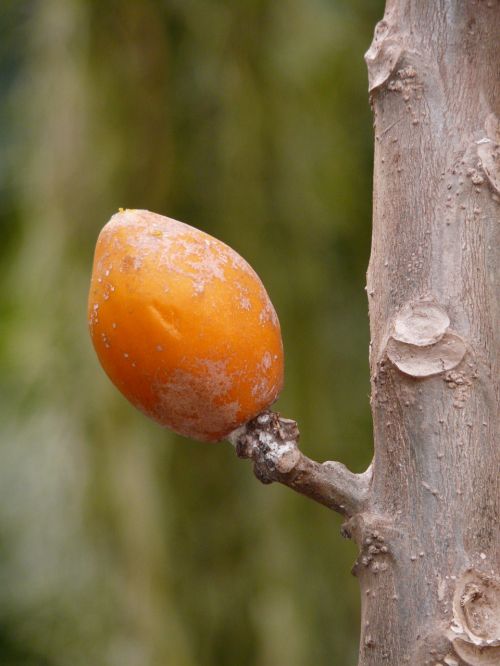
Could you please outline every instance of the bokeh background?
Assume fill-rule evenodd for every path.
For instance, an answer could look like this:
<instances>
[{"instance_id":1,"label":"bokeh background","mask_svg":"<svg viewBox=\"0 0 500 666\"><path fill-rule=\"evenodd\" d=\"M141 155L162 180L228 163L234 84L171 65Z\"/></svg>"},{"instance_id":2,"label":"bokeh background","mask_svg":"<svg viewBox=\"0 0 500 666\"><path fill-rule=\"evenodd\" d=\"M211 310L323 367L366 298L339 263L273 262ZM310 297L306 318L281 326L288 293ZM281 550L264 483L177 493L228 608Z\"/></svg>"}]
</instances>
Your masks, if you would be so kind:
<instances>
[{"instance_id":1,"label":"bokeh background","mask_svg":"<svg viewBox=\"0 0 500 666\"><path fill-rule=\"evenodd\" d=\"M284 488L261 486L228 444L199 444L170 434L135 411L114 389L98 365L87 333L86 302L94 242L100 229L117 207L146 208L191 223L232 245L254 266L266 285L281 319L286 355L286 385L277 409L300 422L303 451L317 459L340 459L357 472L365 469L371 456L369 400L367 307L364 289L370 237L372 136L364 56L382 9L382 0L1 0L0 11L0 658L1 666L347 666L356 664L359 623L358 586L350 571L356 547L339 536L340 517Z\"/></svg>"}]
</instances>

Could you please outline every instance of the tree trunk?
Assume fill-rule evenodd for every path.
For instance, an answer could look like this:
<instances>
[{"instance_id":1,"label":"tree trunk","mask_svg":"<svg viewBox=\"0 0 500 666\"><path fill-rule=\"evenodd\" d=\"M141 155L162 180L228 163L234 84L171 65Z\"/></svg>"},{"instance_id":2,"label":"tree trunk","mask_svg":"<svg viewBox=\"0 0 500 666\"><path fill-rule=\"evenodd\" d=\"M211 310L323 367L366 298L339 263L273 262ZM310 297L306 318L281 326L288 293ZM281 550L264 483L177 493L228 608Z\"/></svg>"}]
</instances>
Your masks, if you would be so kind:
<instances>
[{"instance_id":1,"label":"tree trunk","mask_svg":"<svg viewBox=\"0 0 500 666\"><path fill-rule=\"evenodd\" d=\"M500 219L500 1L471 0L388 0L384 19L378 25L367 58L375 132L373 239L367 286L370 310L372 402L375 448L372 482L365 509L351 518L347 529L362 547L355 569L362 588L362 627L359 666L412 664L485 665L500 664L500 458L499 435L500 393L500 306L499 271Z\"/></svg>"},{"instance_id":2,"label":"tree trunk","mask_svg":"<svg viewBox=\"0 0 500 666\"><path fill-rule=\"evenodd\" d=\"M338 462L312 462L297 449L298 433L294 423L266 413L235 432L231 438L239 455L253 460L257 476L264 482L278 481L347 516L343 534L356 540L361 552L353 570L360 580L362 595L362 623L359 666L498 666L500 662L500 356L500 274L500 0L388 0L384 19L377 25L373 43L366 56L375 126L373 243L368 278L371 331L370 358L375 459L365 474L354 475Z\"/></svg>"}]
</instances>

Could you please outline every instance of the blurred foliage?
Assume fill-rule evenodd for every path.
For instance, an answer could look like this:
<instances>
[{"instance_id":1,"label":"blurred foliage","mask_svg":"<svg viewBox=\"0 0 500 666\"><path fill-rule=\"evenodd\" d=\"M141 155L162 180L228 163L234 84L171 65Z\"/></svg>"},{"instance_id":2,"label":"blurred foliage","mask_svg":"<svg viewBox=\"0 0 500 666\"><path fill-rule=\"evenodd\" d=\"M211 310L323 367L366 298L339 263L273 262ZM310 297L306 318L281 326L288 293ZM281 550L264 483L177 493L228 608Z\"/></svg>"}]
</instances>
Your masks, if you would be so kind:
<instances>
[{"instance_id":1,"label":"blurred foliage","mask_svg":"<svg viewBox=\"0 0 500 666\"><path fill-rule=\"evenodd\" d=\"M109 383L97 363L87 335L86 298L94 244L99 229L119 206L154 210L198 226L233 246L258 270L281 318L286 352L286 387L277 407L300 422L304 452L318 459L337 458L360 472L371 457L368 366L368 328L364 276L369 254L372 142L363 55L382 10L382 0L108 0L2 0L0 12L0 184L0 656L1 666L302 666L356 663L359 617L358 588L349 573L356 547L339 539L339 518L282 487L262 487L226 444L203 445L169 434L133 410Z\"/></svg>"}]
</instances>

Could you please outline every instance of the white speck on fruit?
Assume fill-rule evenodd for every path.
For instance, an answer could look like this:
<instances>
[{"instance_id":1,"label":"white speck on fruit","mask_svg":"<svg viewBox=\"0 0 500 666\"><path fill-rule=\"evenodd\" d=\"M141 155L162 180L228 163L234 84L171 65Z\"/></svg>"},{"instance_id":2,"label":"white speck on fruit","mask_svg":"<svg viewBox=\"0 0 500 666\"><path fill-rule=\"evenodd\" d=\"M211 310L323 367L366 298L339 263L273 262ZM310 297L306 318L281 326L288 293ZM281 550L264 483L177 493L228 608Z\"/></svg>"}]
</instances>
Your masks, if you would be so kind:
<instances>
[{"instance_id":1,"label":"white speck on fruit","mask_svg":"<svg viewBox=\"0 0 500 666\"><path fill-rule=\"evenodd\" d=\"M262 362L262 366L264 370L267 370L271 367L272 363L272 358L270 353L269 352L265 352L263 356Z\"/></svg>"}]
</instances>

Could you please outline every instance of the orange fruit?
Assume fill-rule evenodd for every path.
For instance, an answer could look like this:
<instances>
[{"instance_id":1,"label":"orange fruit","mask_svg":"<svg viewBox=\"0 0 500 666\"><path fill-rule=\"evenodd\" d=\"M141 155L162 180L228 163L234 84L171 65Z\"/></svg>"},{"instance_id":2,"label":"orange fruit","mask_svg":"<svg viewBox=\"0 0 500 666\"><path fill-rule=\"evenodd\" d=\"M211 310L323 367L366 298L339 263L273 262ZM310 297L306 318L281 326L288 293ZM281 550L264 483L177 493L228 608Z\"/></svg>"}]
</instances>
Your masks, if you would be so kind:
<instances>
[{"instance_id":1,"label":"orange fruit","mask_svg":"<svg viewBox=\"0 0 500 666\"><path fill-rule=\"evenodd\" d=\"M143 210L120 210L102 229L96 246L88 306L90 332L97 355L107 375L129 401L151 418L180 434L204 441L218 441L272 404L280 393L283 383L283 352L279 321L272 304L258 276L243 258L225 244L205 233L181 222Z\"/></svg>"}]
</instances>

